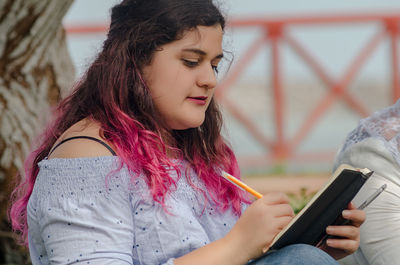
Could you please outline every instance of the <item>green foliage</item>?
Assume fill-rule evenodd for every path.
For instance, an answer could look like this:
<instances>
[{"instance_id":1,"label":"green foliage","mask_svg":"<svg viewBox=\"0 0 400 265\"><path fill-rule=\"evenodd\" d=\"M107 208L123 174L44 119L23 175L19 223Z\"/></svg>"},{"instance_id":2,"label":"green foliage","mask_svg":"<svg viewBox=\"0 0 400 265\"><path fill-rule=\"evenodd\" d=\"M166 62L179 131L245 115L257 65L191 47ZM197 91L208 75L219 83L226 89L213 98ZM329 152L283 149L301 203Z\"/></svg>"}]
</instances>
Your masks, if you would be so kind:
<instances>
[{"instance_id":1,"label":"green foliage","mask_svg":"<svg viewBox=\"0 0 400 265\"><path fill-rule=\"evenodd\" d=\"M305 188L301 188L300 192L295 194L293 193L289 193L288 195L290 202L289 202L293 209L295 214L296 214L301 211L300 210L304 208L304 207L311 199L315 194L315 192L307 192L307 189Z\"/></svg>"},{"instance_id":2,"label":"green foliage","mask_svg":"<svg viewBox=\"0 0 400 265\"><path fill-rule=\"evenodd\" d=\"M276 176L281 176L287 174L287 165L284 163L278 163L269 169L268 174Z\"/></svg>"}]
</instances>

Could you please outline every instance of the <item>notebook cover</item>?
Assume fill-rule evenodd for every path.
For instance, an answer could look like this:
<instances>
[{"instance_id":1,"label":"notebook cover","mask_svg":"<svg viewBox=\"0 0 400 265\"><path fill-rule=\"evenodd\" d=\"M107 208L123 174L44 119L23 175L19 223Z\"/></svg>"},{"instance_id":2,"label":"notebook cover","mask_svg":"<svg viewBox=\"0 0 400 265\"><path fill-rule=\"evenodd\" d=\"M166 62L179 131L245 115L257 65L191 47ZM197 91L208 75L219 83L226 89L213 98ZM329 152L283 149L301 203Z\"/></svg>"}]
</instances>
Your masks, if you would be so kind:
<instances>
[{"instance_id":1,"label":"notebook cover","mask_svg":"<svg viewBox=\"0 0 400 265\"><path fill-rule=\"evenodd\" d=\"M326 227L334 223L338 218L342 212L352 200L365 182L372 173L364 175L362 172L351 169L343 169L337 176L319 195L307 208L304 212L300 212L295 222L291 224L289 228L283 234L278 237L270 248L270 250L278 249L291 244L300 243L315 245L320 241L325 234Z\"/></svg>"}]
</instances>

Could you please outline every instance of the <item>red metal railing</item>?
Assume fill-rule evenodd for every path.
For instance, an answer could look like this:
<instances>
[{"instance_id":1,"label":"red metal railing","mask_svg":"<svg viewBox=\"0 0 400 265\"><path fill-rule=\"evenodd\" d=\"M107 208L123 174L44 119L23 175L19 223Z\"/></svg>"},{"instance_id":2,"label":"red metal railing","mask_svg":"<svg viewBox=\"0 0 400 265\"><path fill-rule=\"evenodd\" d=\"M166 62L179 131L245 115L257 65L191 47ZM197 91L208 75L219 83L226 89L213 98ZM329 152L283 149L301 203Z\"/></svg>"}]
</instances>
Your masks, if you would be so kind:
<instances>
[{"instance_id":1,"label":"red metal railing","mask_svg":"<svg viewBox=\"0 0 400 265\"><path fill-rule=\"evenodd\" d=\"M216 96L223 105L248 131L265 149L265 155L241 158L241 165L263 165L286 160L330 160L333 156L333 151L302 154L297 152L300 145L322 117L335 102L342 100L355 112L362 116L367 116L369 111L360 101L348 92L349 85L366 61L385 38L391 38L392 98L393 102L400 97L399 56L398 47L400 32L400 11L381 14L366 14L310 16L271 19L238 19L230 21L229 27L236 28L260 28L264 32L250 46L233 66L228 75L220 84L216 92ZM315 24L322 25L329 25L341 23L360 24L366 22L373 22L383 25L382 29L375 34L371 38L359 52L341 78L335 80L313 56L311 52L287 32L287 28L294 25L310 26ZM269 139L262 130L227 97L230 89L260 51L266 45L271 46L271 71L273 94L274 99L275 139ZM292 138L287 139L284 126L286 117L284 112L285 100L283 93L283 79L280 67L281 57L280 47L286 43L305 63L326 86L329 90L326 94L308 115ZM67 33L72 34L86 34L106 31L108 27L96 26L67 27Z\"/></svg>"},{"instance_id":2,"label":"red metal railing","mask_svg":"<svg viewBox=\"0 0 400 265\"><path fill-rule=\"evenodd\" d=\"M368 116L368 111L358 99L348 93L349 85L369 57L386 36L391 39L392 89L392 98L393 102L400 97L398 44L400 33L400 12L387 14L350 15L328 16L297 17L278 19L244 19L231 21L230 26L236 28L262 28L264 34L254 41L240 59L232 68L230 74L222 81L216 94L219 100L230 113L245 126L253 136L269 153L264 156L249 157L241 159L244 165L253 165L266 164L266 161L299 160L325 160L333 158L334 151L302 154L296 152L299 146L321 118L335 102L342 100L351 108L362 116ZM330 76L321 64L313 57L311 53L285 30L289 27L295 25L302 25L306 26L318 24L361 23L374 22L383 24L382 30L376 33L359 52L341 78L337 80ZM233 102L226 96L230 88L238 79L246 67L264 45L269 45L271 49L272 86L274 99L274 110L276 135L275 139L268 139L250 118L242 114ZM285 99L283 95L282 76L280 69L280 47L286 43L293 50L328 88L328 92L308 115L294 136L290 139L285 138L285 131L284 124L285 115L284 111Z\"/></svg>"}]
</instances>

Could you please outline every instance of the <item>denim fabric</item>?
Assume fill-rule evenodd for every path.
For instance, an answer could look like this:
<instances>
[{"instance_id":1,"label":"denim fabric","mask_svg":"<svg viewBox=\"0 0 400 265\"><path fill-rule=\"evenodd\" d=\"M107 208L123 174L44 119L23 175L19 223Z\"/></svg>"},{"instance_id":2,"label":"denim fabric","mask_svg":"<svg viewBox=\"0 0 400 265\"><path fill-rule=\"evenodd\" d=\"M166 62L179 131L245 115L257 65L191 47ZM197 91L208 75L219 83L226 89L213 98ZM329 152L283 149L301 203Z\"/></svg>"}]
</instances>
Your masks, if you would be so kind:
<instances>
[{"instance_id":1,"label":"denim fabric","mask_svg":"<svg viewBox=\"0 0 400 265\"><path fill-rule=\"evenodd\" d=\"M317 248L310 245L302 244L296 244L285 247L266 256L258 260L249 263L248 265L336 265L339 263L333 259L333 258L323 251Z\"/></svg>"}]
</instances>

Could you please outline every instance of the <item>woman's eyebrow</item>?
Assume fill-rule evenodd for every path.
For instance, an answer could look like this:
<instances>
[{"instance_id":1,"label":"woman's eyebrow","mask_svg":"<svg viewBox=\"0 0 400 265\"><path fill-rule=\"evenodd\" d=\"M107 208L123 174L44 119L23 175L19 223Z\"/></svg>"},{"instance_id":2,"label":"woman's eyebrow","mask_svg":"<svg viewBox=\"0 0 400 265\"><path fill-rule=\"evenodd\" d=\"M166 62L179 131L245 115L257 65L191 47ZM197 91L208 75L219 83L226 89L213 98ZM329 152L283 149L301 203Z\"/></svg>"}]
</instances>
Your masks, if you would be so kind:
<instances>
[{"instance_id":1,"label":"woman's eyebrow","mask_svg":"<svg viewBox=\"0 0 400 265\"><path fill-rule=\"evenodd\" d=\"M195 53L201 56L205 56L208 54L204 51L199 49L192 48L188 48L190 49L184 49L181 51L186 52L190 52ZM214 57L214 59L219 59L223 58L223 53L221 53Z\"/></svg>"}]
</instances>

